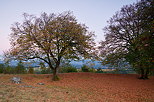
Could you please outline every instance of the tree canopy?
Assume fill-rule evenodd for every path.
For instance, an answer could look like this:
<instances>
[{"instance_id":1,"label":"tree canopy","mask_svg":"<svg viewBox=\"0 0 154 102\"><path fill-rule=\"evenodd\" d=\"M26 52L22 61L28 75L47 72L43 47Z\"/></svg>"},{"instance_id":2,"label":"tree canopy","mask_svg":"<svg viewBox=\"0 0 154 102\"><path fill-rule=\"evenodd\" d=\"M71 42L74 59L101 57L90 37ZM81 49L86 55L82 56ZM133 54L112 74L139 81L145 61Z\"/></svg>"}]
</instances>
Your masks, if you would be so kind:
<instances>
[{"instance_id":1,"label":"tree canopy","mask_svg":"<svg viewBox=\"0 0 154 102\"><path fill-rule=\"evenodd\" d=\"M23 15L25 20L21 23L18 22L13 25L11 29L12 29L12 33L10 34L11 42L12 47L11 48L9 52L9 56L10 56L17 59L25 60L34 59L36 58L41 60L48 64L49 66L52 70L54 75L53 80L59 80L57 79L59 78L56 79L57 75L57 72L62 59L78 59L82 57L88 58L92 57L95 43L94 42L94 33L88 31L88 27L84 24L82 24L78 23L75 17L72 13L68 11L69 12L65 12L58 14L52 13L48 15L47 13L42 13L40 17L39 17L25 13Z\"/></svg>"},{"instance_id":2,"label":"tree canopy","mask_svg":"<svg viewBox=\"0 0 154 102\"><path fill-rule=\"evenodd\" d=\"M153 29L154 21L154 1L152 0L142 0L138 2L133 4L122 7L120 11L116 12L116 13L108 22L109 25L104 28L105 32L105 41L102 41L100 46L101 54L104 59L103 63L105 64L109 64L116 65L121 61L130 62L128 63L132 65L132 67L139 71L137 72L141 74L141 78L147 78L148 75L150 71L154 65L154 50L153 52L154 46L154 27Z\"/></svg>"}]
</instances>

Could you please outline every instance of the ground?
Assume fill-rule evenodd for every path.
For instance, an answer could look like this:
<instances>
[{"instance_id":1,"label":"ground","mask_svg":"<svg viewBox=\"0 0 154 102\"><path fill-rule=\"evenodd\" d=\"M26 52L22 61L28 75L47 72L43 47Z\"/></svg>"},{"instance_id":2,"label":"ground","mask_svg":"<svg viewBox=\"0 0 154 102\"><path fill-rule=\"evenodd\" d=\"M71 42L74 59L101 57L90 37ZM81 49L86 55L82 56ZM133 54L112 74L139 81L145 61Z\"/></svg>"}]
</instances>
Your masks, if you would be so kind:
<instances>
[{"instance_id":1,"label":"ground","mask_svg":"<svg viewBox=\"0 0 154 102\"><path fill-rule=\"evenodd\" d=\"M68 73L64 74L59 74L59 75L61 79L60 81L51 81L51 79L52 75L25 74L21 75L8 75L0 74L0 102L154 102L154 77L150 77L150 79L148 80L141 80L137 79L138 76L134 74L110 74L90 73ZM20 84L16 84L11 82L10 80L12 76L17 76L22 78L22 83ZM44 83L44 85L38 85L38 83Z\"/></svg>"}]
</instances>

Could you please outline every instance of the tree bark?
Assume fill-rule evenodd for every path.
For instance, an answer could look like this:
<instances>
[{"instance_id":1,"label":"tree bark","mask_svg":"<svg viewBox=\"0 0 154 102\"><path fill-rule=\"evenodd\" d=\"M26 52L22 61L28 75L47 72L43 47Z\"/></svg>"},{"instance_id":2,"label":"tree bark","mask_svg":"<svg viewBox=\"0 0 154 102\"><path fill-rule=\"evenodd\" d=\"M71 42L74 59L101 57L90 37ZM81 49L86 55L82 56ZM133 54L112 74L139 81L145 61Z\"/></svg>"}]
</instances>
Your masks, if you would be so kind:
<instances>
[{"instance_id":1,"label":"tree bark","mask_svg":"<svg viewBox=\"0 0 154 102\"><path fill-rule=\"evenodd\" d=\"M139 79L150 79L148 77L149 73L149 69L148 68L146 69L141 68L141 77L140 75Z\"/></svg>"},{"instance_id":2,"label":"tree bark","mask_svg":"<svg viewBox=\"0 0 154 102\"><path fill-rule=\"evenodd\" d=\"M144 79L144 69L143 68L139 69L141 70L141 74L140 72L141 76L138 78L140 79Z\"/></svg>"},{"instance_id":3,"label":"tree bark","mask_svg":"<svg viewBox=\"0 0 154 102\"><path fill-rule=\"evenodd\" d=\"M148 78L149 72L149 68L147 68L145 74L144 78L146 79L150 79Z\"/></svg>"},{"instance_id":4,"label":"tree bark","mask_svg":"<svg viewBox=\"0 0 154 102\"><path fill-rule=\"evenodd\" d=\"M57 72L58 68L57 67L53 69L53 75L52 80L55 81L61 80L60 79L57 74L58 70Z\"/></svg>"}]
</instances>

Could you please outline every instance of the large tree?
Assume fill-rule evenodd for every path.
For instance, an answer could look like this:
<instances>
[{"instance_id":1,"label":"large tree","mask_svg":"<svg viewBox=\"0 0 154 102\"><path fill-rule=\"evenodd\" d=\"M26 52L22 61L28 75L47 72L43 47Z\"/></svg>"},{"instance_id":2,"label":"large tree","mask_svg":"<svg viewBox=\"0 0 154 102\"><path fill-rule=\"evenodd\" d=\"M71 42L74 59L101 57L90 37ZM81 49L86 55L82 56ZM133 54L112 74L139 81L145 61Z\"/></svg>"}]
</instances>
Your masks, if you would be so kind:
<instances>
[{"instance_id":1,"label":"large tree","mask_svg":"<svg viewBox=\"0 0 154 102\"><path fill-rule=\"evenodd\" d=\"M92 57L92 55L94 48L94 40L93 38L94 34L93 32L89 32L87 27L83 24L78 23L76 19L72 14L72 13L68 11L69 12L65 12L58 14L53 13L51 14L42 13L40 17L35 17L37 16L26 14L25 12L24 17L24 21L21 23L18 22L13 25L11 29L12 29L12 32L10 36L11 40L11 44L12 46L9 52L9 56L13 57L17 59L24 60L34 59L36 58L41 60L48 64L51 69L53 72L53 80L58 80L57 72L59 69L60 64L63 59L71 59L88 58Z\"/></svg>"},{"instance_id":2,"label":"large tree","mask_svg":"<svg viewBox=\"0 0 154 102\"><path fill-rule=\"evenodd\" d=\"M154 27L153 29L154 21L154 1L152 0L142 0L138 2L133 4L122 7L120 11L116 12L116 13L108 22L109 25L105 27L105 41L102 41L100 46L101 54L104 59L103 63L106 64L110 64L117 65L120 61L129 62L132 66L136 70L141 74L141 78L148 78L148 75L154 66L153 64L154 58L154 50L153 52L154 46Z\"/></svg>"}]
</instances>

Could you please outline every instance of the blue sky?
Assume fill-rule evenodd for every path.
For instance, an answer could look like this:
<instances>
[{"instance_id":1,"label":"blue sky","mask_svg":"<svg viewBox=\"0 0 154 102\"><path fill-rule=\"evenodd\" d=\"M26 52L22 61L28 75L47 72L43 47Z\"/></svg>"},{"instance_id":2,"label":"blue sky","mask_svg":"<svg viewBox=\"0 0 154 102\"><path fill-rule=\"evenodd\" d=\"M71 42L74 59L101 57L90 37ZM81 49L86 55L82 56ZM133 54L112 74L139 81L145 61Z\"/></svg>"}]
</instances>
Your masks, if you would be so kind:
<instances>
[{"instance_id":1,"label":"blue sky","mask_svg":"<svg viewBox=\"0 0 154 102\"><path fill-rule=\"evenodd\" d=\"M104 32L102 29L107 25L106 21L115 14L116 11L120 10L120 8L124 5L131 4L137 1L135 0L0 0L0 54L2 54L2 53L10 48L9 35L11 32L10 28L13 23L16 22L21 22L23 21L23 17L22 15L23 13L27 13L36 15L40 15L42 12L51 13L60 13L64 11L69 11L67 10L73 11L74 17L75 15L79 23L83 23L87 25L85 26L88 26L90 31L94 31L96 36L96 41L97 43L102 40L104 39Z\"/></svg>"}]
</instances>

